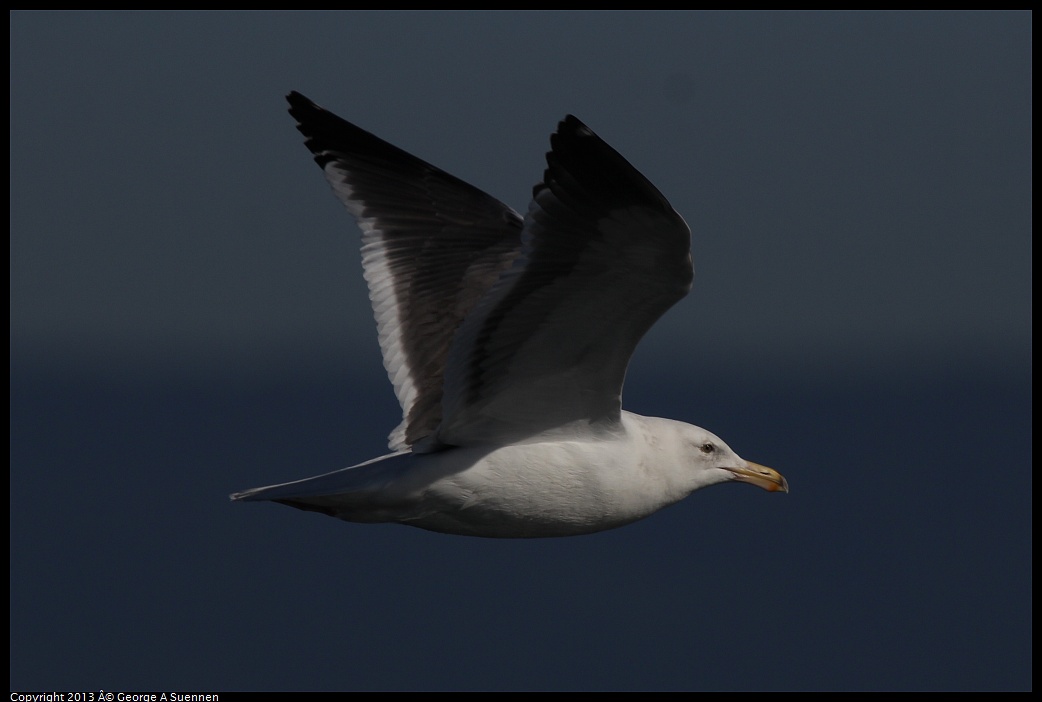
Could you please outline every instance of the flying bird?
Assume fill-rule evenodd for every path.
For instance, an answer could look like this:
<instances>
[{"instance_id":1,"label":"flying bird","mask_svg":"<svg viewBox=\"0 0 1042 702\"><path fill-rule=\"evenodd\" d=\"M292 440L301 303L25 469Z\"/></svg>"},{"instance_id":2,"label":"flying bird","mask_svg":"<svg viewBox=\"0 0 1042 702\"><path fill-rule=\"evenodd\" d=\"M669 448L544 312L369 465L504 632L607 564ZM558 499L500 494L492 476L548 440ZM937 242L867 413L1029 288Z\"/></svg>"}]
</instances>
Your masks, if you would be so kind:
<instances>
[{"instance_id":1,"label":"flying bird","mask_svg":"<svg viewBox=\"0 0 1042 702\"><path fill-rule=\"evenodd\" d=\"M656 187L579 119L567 115L552 136L544 175L524 216L478 189L388 143L293 92L287 96L292 117L331 187L362 229L362 259L385 367L403 411L403 420L389 435L391 453L328 474L232 494L236 501L272 501L354 522L393 522L453 534L500 538L573 536L614 528L642 519L704 487L732 480L771 490L788 492L787 481L775 470L744 460L710 431L680 421L636 415L620 407L625 371L637 343L657 319L690 291L693 277L689 227Z\"/></svg>"}]
</instances>

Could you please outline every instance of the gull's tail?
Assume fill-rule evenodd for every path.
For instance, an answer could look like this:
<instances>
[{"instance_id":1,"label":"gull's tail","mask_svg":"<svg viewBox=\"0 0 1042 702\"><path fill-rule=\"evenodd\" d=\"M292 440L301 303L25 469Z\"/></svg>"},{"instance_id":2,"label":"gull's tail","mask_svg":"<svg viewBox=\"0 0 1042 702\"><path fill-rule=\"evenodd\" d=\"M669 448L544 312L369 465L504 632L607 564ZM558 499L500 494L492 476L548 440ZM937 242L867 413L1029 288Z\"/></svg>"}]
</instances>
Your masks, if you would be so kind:
<instances>
[{"instance_id":1,"label":"gull's tail","mask_svg":"<svg viewBox=\"0 0 1042 702\"><path fill-rule=\"evenodd\" d=\"M385 461L409 454L409 451L401 451L375 458L360 464L321 475L291 482L249 489L231 494L229 500L238 502L265 501L275 502L310 511L316 511L338 517L352 504L384 486L391 465Z\"/></svg>"}]
</instances>

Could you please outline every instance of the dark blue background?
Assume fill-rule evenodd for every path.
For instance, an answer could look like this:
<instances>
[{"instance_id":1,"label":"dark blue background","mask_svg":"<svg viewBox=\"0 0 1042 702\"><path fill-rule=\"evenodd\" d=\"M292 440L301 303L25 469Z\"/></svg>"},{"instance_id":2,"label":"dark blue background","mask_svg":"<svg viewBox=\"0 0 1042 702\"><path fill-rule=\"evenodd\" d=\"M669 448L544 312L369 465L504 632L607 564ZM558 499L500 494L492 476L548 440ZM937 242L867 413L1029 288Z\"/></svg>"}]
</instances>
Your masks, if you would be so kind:
<instances>
[{"instance_id":1,"label":"dark blue background","mask_svg":"<svg viewBox=\"0 0 1042 702\"><path fill-rule=\"evenodd\" d=\"M76 14L11 14L11 685L13 690L332 689L1027 689L1031 688L1031 15L1023 13L921 14L598 13ZM352 525L274 505L230 505L231 491L325 472L381 454L399 411L382 369L358 260L356 232L302 146L281 97L292 88L522 209L558 118L573 111L652 178L693 227L696 289L651 331L631 365L625 399L630 410L691 421L715 432L745 457L780 469L793 487L787 497L732 484L705 491L642 522L612 532L561 540L497 541L444 536L404 527Z\"/></svg>"}]
</instances>

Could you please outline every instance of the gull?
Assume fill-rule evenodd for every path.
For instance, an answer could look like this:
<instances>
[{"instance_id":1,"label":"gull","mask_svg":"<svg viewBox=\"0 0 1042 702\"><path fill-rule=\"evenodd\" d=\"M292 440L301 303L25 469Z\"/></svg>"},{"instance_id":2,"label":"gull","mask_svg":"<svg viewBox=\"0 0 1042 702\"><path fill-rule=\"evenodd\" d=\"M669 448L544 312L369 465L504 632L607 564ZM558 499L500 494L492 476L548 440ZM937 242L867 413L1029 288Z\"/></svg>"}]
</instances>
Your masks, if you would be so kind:
<instances>
[{"instance_id":1,"label":"gull","mask_svg":"<svg viewBox=\"0 0 1042 702\"><path fill-rule=\"evenodd\" d=\"M235 501L271 501L359 523L398 523L449 534L504 538L559 537L592 533L633 523L710 485L738 480L772 491L788 492L787 482L777 471L742 459L718 437L705 429L675 420L641 416L621 409L624 375L637 343L660 316L690 291L693 278L689 227L654 185L579 119L567 115L552 136L544 175L524 216L478 189L388 143L292 91L288 109L333 190L362 229L361 254L385 367L404 414L389 438L390 453L353 466L314 477L232 494Z\"/></svg>"}]
</instances>

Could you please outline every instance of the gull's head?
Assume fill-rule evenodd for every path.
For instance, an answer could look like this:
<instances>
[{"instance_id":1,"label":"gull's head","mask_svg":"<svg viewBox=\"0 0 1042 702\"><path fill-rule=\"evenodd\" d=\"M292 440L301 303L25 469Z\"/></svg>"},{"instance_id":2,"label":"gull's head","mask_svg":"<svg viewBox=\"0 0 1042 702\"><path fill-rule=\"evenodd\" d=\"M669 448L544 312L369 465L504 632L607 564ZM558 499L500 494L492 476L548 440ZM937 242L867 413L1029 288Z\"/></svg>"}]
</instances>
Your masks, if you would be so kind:
<instances>
[{"instance_id":1,"label":"gull's head","mask_svg":"<svg viewBox=\"0 0 1042 702\"><path fill-rule=\"evenodd\" d=\"M683 475L689 492L711 485L734 480L754 485L768 491L788 492L787 480L774 469L748 461L740 457L721 439L705 429L675 421L679 452L682 457L678 469Z\"/></svg>"}]
</instances>

